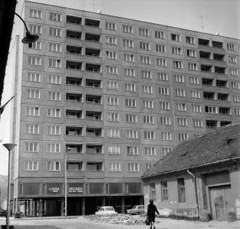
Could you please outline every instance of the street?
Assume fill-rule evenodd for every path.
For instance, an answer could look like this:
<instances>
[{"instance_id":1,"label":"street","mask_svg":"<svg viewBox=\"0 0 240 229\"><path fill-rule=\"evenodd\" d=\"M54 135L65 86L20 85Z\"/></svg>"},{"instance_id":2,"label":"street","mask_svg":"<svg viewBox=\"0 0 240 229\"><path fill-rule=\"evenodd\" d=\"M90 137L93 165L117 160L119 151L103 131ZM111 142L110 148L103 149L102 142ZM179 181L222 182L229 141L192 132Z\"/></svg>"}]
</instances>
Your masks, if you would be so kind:
<instances>
[{"instance_id":1,"label":"street","mask_svg":"<svg viewBox=\"0 0 240 229\"><path fill-rule=\"evenodd\" d=\"M112 229L113 227L117 229L145 229L151 227L146 225L123 225L100 223L96 223L89 220L84 217L81 216L73 218L28 218L18 219L10 218L10 225L14 225L14 229L25 229L25 228L29 229L33 228L34 229L55 229L59 228L70 229ZM178 220L158 218L157 221L160 222L155 224L156 229L207 229L211 228L216 229L235 229L240 228L240 220L232 223L225 222L212 221L205 223L206 222ZM0 220L0 225L5 225L5 218L1 217Z\"/></svg>"}]
</instances>

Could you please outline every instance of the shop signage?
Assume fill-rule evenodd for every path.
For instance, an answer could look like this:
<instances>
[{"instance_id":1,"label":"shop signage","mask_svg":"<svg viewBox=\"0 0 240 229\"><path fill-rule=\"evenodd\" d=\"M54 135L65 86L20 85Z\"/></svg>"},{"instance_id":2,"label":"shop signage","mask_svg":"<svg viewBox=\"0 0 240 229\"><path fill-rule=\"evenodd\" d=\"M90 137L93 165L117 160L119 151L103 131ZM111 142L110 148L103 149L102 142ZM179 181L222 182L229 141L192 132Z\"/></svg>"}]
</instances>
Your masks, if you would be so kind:
<instances>
[{"instance_id":1,"label":"shop signage","mask_svg":"<svg viewBox=\"0 0 240 229\"><path fill-rule=\"evenodd\" d=\"M69 183L68 186L68 193L71 194L77 194L81 193L82 195L83 191L83 184L75 183Z\"/></svg>"},{"instance_id":2,"label":"shop signage","mask_svg":"<svg viewBox=\"0 0 240 229\"><path fill-rule=\"evenodd\" d=\"M60 183L53 183L49 184L46 184L46 194L62 194L62 184Z\"/></svg>"}]
</instances>

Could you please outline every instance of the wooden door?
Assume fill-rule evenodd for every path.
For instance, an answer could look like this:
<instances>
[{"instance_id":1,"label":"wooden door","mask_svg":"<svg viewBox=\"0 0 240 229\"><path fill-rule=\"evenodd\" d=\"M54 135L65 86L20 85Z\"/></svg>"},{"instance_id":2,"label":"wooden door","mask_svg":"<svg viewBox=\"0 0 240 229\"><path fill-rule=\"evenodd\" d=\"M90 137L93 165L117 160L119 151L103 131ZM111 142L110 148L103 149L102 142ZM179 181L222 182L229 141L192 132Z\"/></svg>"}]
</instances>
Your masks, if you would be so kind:
<instances>
[{"instance_id":1,"label":"wooden door","mask_svg":"<svg viewBox=\"0 0 240 229\"><path fill-rule=\"evenodd\" d=\"M225 185L227 186L221 186L209 188L210 197L211 209L212 216L213 220L224 221L228 220L227 219L227 212L231 207L231 186L229 185Z\"/></svg>"}]
</instances>

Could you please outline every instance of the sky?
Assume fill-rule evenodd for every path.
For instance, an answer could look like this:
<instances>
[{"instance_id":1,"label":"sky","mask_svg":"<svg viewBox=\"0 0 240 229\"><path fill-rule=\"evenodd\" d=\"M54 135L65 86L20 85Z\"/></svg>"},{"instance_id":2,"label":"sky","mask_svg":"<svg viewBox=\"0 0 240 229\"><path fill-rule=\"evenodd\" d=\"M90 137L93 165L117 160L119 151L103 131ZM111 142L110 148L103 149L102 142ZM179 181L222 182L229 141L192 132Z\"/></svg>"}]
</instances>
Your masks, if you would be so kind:
<instances>
[{"instance_id":1,"label":"sky","mask_svg":"<svg viewBox=\"0 0 240 229\"><path fill-rule=\"evenodd\" d=\"M240 0L32 0L32 2L38 2L48 4L55 5L94 12L100 10L102 14L112 15L122 17L176 27L213 34L219 33L219 35L240 39ZM7 174L7 169L8 151L1 145L10 141L10 118L11 102L6 107L1 117L0 124L0 174L5 175ZM19 33L18 30L20 28L19 23L23 23L16 16L14 25L11 44L7 67L1 104L2 105L11 98L12 94L13 73L11 68L14 58L13 48L15 35ZM17 13L21 14L23 2L25 0L18 0L16 11Z\"/></svg>"}]
</instances>

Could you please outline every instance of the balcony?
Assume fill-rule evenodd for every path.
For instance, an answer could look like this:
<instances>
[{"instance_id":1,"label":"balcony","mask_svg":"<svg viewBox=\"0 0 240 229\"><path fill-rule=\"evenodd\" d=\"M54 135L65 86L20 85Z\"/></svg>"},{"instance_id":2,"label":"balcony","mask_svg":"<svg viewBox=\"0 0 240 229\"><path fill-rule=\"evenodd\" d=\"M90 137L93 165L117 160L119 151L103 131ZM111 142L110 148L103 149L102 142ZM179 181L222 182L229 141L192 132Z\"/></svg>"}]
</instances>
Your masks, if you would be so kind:
<instances>
[{"instance_id":1,"label":"balcony","mask_svg":"<svg viewBox=\"0 0 240 229\"><path fill-rule=\"evenodd\" d=\"M69 136L82 136L82 127L66 127L66 135Z\"/></svg>"},{"instance_id":2,"label":"balcony","mask_svg":"<svg viewBox=\"0 0 240 229\"><path fill-rule=\"evenodd\" d=\"M79 55L77 56L82 55L82 47L78 47L72 46L67 45L66 50L67 54L77 55Z\"/></svg>"},{"instance_id":3,"label":"balcony","mask_svg":"<svg viewBox=\"0 0 240 229\"><path fill-rule=\"evenodd\" d=\"M93 104L101 104L101 96L90 95L86 95L86 103Z\"/></svg>"},{"instance_id":4,"label":"balcony","mask_svg":"<svg viewBox=\"0 0 240 229\"><path fill-rule=\"evenodd\" d=\"M100 50L96 49L86 48L85 53L86 56L96 57L100 57Z\"/></svg>"},{"instance_id":5,"label":"balcony","mask_svg":"<svg viewBox=\"0 0 240 229\"><path fill-rule=\"evenodd\" d=\"M215 93L209 92L203 92L203 95L204 99L210 100L214 100L214 97Z\"/></svg>"},{"instance_id":6,"label":"balcony","mask_svg":"<svg viewBox=\"0 0 240 229\"><path fill-rule=\"evenodd\" d=\"M229 101L229 95L227 94L218 93L217 97L219 99L217 100L225 101Z\"/></svg>"},{"instance_id":7,"label":"balcony","mask_svg":"<svg viewBox=\"0 0 240 229\"><path fill-rule=\"evenodd\" d=\"M68 110L67 108L66 113L66 118L73 119L82 119L82 111L80 110Z\"/></svg>"},{"instance_id":8,"label":"balcony","mask_svg":"<svg viewBox=\"0 0 240 229\"><path fill-rule=\"evenodd\" d=\"M201 71L203 72L207 72L211 73L212 71L212 66L208 65L201 65Z\"/></svg>"},{"instance_id":9,"label":"balcony","mask_svg":"<svg viewBox=\"0 0 240 229\"><path fill-rule=\"evenodd\" d=\"M206 59L210 60L211 58L211 53L207 52L200 51L200 53L199 54L201 59Z\"/></svg>"},{"instance_id":10,"label":"balcony","mask_svg":"<svg viewBox=\"0 0 240 229\"><path fill-rule=\"evenodd\" d=\"M70 149L68 152L68 154L74 153L72 154L78 154L83 152L83 145L81 144L66 144L66 149Z\"/></svg>"},{"instance_id":11,"label":"balcony","mask_svg":"<svg viewBox=\"0 0 240 229\"><path fill-rule=\"evenodd\" d=\"M222 115L230 115L231 113L231 109L229 108L223 107L219 107L219 114Z\"/></svg>"},{"instance_id":12,"label":"balcony","mask_svg":"<svg viewBox=\"0 0 240 229\"><path fill-rule=\"evenodd\" d=\"M223 49L223 43L221 42L216 41L212 41L212 47L214 48Z\"/></svg>"},{"instance_id":13,"label":"balcony","mask_svg":"<svg viewBox=\"0 0 240 229\"><path fill-rule=\"evenodd\" d=\"M82 70L82 63L80 62L67 61L66 64L66 69L78 71Z\"/></svg>"},{"instance_id":14,"label":"balcony","mask_svg":"<svg viewBox=\"0 0 240 229\"><path fill-rule=\"evenodd\" d=\"M101 88L101 80L94 80L86 79L85 85L87 86L85 87L97 88Z\"/></svg>"},{"instance_id":15,"label":"balcony","mask_svg":"<svg viewBox=\"0 0 240 229\"><path fill-rule=\"evenodd\" d=\"M100 21L91 19L87 19L86 17L85 22L85 26L91 27L100 28Z\"/></svg>"},{"instance_id":16,"label":"balcony","mask_svg":"<svg viewBox=\"0 0 240 229\"><path fill-rule=\"evenodd\" d=\"M218 127L218 121L212 120L206 120L206 127L208 131L214 129Z\"/></svg>"},{"instance_id":17,"label":"balcony","mask_svg":"<svg viewBox=\"0 0 240 229\"><path fill-rule=\"evenodd\" d=\"M227 88L227 81L220 80L216 80L216 86L219 87L223 88Z\"/></svg>"},{"instance_id":18,"label":"balcony","mask_svg":"<svg viewBox=\"0 0 240 229\"><path fill-rule=\"evenodd\" d=\"M219 67L215 66L215 73L220 74L225 74L225 67Z\"/></svg>"},{"instance_id":19,"label":"balcony","mask_svg":"<svg viewBox=\"0 0 240 229\"><path fill-rule=\"evenodd\" d=\"M77 25L81 25L82 23L82 18L78 17L72 16L67 15L66 20L67 23Z\"/></svg>"},{"instance_id":20,"label":"balcony","mask_svg":"<svg viewBox=\"0 0 240 229\"><path fill-rule=\"evenodd\" d=\"M207 86L213 86L213 79L210 79L202 78L202 85Z\"/></svg>"},{"instance_id":21,"label":"balcony","mask_svg":"<svg viewBox=\"0 0 240 229\"><path fill-rule=\"evenodd\" d=\"M101 114L103 113L99 112L91 111L86 111L86 119L89 120L95 120L93 121L97 120L101 120Z\"/></svg>"},{"instance_id":22,"label":"balcony","mask_svg":"<svg viewBox=\"0 0 240 229\"><path fill-rule=\"evenodd\" d=\"M87 33L85 35L85 40L89 42L93 42L98 43L100 42L100 35L95 34L91 34Z\"/></svg>"},{"instance_id":23,"label":"balcony","mask_svg":"<svg viewBox=\"0 0 240 229\"><path fill-rule=\"evenodd\" d=\"M213 57L214 61L219 61L223 62L224 60L224 55L220 54L215 54L214 52Z\"/></svg>"},{"instance_id":24,"label":"balcony","mask_svg":"<svg viewBox=\"0 0 240 229\"><path fill-rule=\"evenodd\" d=\"M210 41L208 40L199 38L198 40L198 44L202 46L209 46Z\"/></svg>"},{"instance_id":25,"label":"balcony","mask_svg":"<svg viewBox=\"0 0 240 229\"><path fill-rule=\"evenodd\" d=\"M71 172L78 171L83 171L83 162L69 162L68 160L67 165L67 171Z\"/></svg>"},{"instance_id":26,"label":"balcony","mask_svg":"<svg viewBox=\"0 0 240 229\"><path fill-rule=\"evenodd\" d=\"M97 73L101 72L101 65L93 64L86 63L86 69L84 70L91 72L97 72Z\"/></svg>"},{"instance_id":27,"label":"balcony","mask_svg":"<svg viewBox=\"0 0 240 229\"><path fill-rule=\"evenodd\" d=\"M67 39L81 40L82 38L82 33L80 32L73 31L67 30L66 35Z\"/></svg>"},{"instance_id":28,"label":"balcony","mask_svg":"<svg viewBox=\"0 0 240 229\"><path fill-rule=\"evenodd\" d=\"M67 77L66 78L66 84L70 86L79 86L77 87L82 86L82 79L81 78Z\"/></svg>"},{"instance_id":29,"label":"balcony","mask_svg":"<svg viewBox=\"0 0 240 229\"><path fill-rule=\"evenodd\" d=\"M82 103L82 94L68 93L66 93L66 100L70 102L78 103Z\"/></svg>"},{"instance_id":30,"label":"balcony","mask_svg":"<svg viewBox=\"0 0 240 229\"><path fill-rule=\"evenodd\" d=\"M102 137L102 129L100 128L95 128L87 127L86 130L86 136L89 137Z\"/></svg>"},{"instance_id":31,"label":"balcony","mask_svg":"<svg viewBox=\"0 0 240 229\"><path fill-rule=\"evenodd\" d=\"M228 121L220 121L220 126L226 126L232 124L232 122Z\"/></svg>"},{"instance_id":32,"label":"balcony","mask_svg":"<svg viewBox=\"0 0 240 229\"><path fill-rule=\"evenodd\" d=\"M90 144L86 145L86 153L89 154L102 154L102 145L88 145Z\"/></svg>"}]
</instances>

